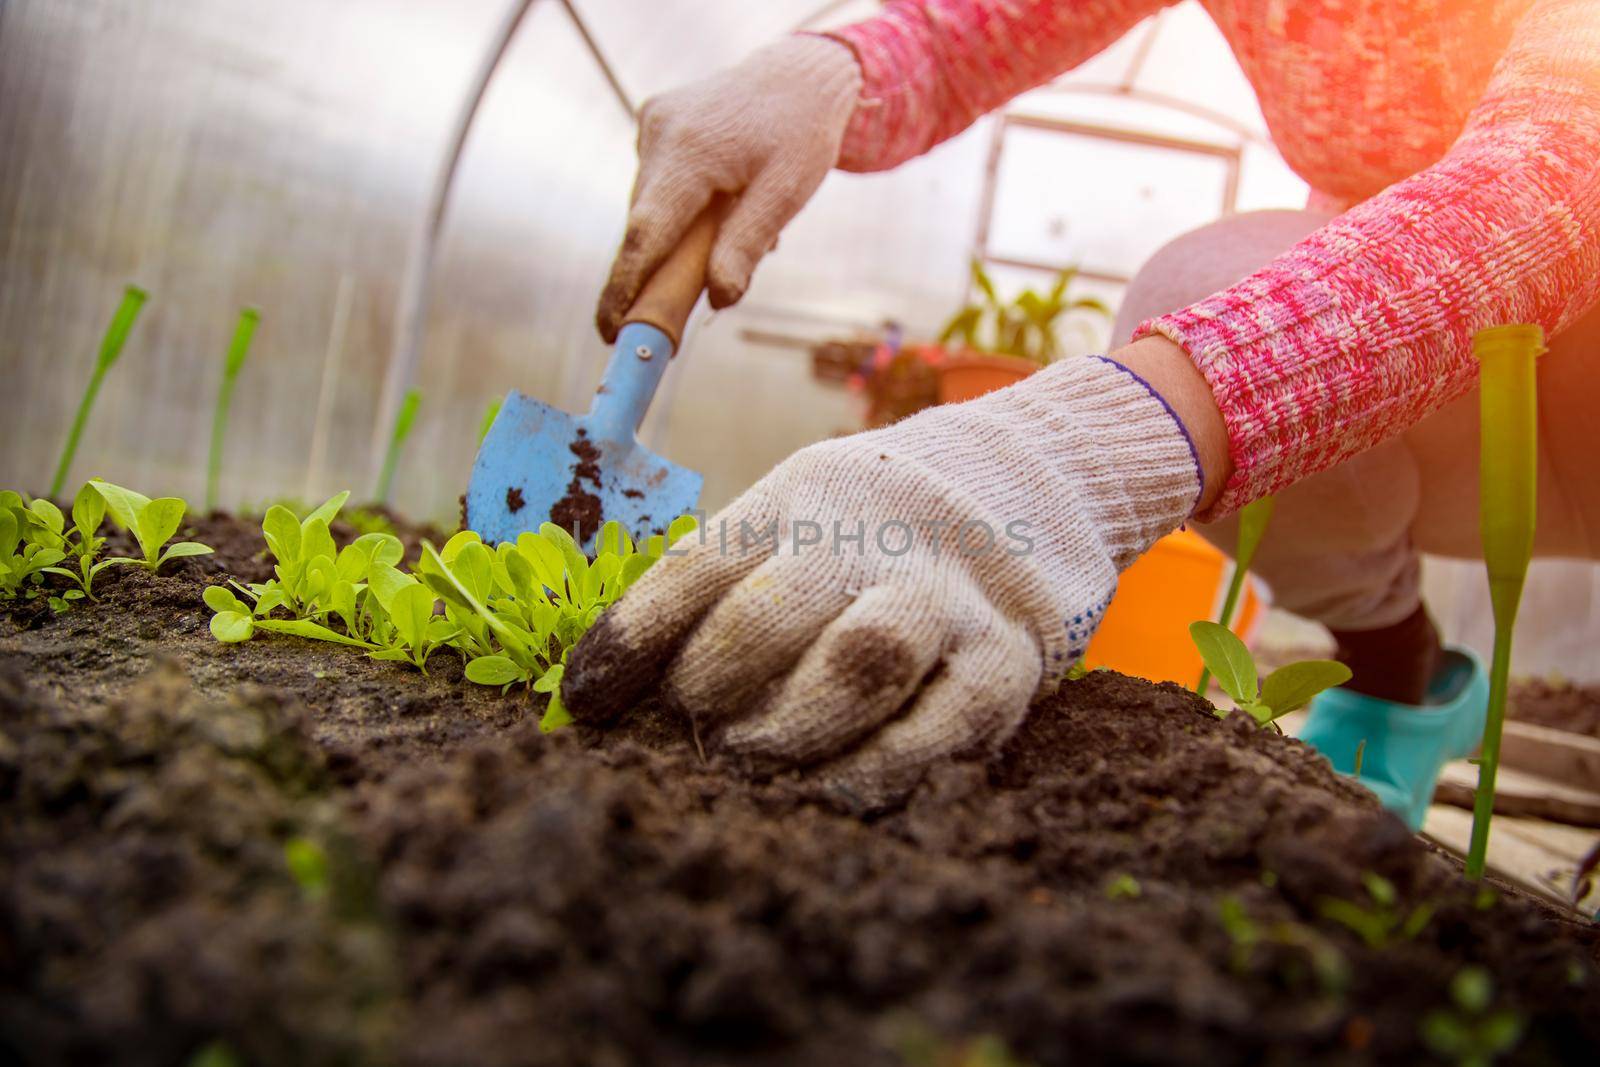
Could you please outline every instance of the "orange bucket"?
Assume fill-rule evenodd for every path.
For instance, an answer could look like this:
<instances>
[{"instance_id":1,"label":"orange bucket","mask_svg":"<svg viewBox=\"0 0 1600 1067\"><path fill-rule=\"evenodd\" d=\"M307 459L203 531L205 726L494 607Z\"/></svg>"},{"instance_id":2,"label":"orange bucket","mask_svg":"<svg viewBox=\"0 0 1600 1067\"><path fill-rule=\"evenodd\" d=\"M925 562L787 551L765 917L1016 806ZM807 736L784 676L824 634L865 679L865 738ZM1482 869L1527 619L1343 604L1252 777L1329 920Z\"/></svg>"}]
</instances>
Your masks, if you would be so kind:
<instances>
[{"instance_id":1,"label":"orange bucket","mask_svg":"<svg viewBox=\"0 0 1600 1067\"><path fill-rule=\"evenodd\" d=\"M1192 621L1217 618L1233 572L1232 560L1192 530L1183 529L1164 537L1122 573L1115 596L1085 655L1085 666L1107 668L1153 681L1170 681L1193 687L1204 665L1187 629ZM1263 588L1252 578L1246 580L1231 628L1249 643L1268 603Z\"/></svg>"}]
</instances>

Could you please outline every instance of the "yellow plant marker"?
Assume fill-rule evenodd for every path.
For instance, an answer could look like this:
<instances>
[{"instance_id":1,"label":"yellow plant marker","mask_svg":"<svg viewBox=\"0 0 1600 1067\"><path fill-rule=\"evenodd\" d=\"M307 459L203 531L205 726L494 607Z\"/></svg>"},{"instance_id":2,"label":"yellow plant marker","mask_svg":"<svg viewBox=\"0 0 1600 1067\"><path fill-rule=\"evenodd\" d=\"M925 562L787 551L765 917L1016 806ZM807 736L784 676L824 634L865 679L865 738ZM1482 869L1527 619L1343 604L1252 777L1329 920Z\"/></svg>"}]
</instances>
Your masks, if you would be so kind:
<instances>
[{"instance_id":1,"label":"yellow plant marker","mask_svg":"<svg viewBox=\"0 0 1600 1067\"><path fill-rule=\"evenodd\" d=\"M1480 878L1484 872L1506 702L1513 630L1531 555L1536 516L1537 426L1536 358L1544 351L1543 329L1536 325L1509 325L1480 330L1473 338L1473 352L1480 364L1480 527L1495 626L1488 709L1482 747L1466 873L1469 878Z\"/></svg>"}]
</instances>

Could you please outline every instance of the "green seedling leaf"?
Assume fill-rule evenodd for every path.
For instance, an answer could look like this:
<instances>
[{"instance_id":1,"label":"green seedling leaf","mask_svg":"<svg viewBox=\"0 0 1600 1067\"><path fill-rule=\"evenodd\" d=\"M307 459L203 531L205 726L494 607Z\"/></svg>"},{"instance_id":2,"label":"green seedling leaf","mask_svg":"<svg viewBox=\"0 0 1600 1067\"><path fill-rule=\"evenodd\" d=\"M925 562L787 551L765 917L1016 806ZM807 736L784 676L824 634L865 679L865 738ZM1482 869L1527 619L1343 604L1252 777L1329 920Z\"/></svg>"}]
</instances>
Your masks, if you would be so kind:
<instances>
[{"instance_id":1,"label":"green seedling leaf","mask_svg":"<svg viewBox=\"0 0 1600 1067\"><path fill-rule=\"evenodd\" d=\"M564 673L564 665L556 664L532 684L535 690L549 693L549 701L540 722L540 731L548 733L570 724L573 720L560 698L560 683Z\"/></svg>"},{"instance_id":2,"label":"green seedling leaf","mask_svg":"<svg viewBox=\"0 0 1600 1067\"><path fill-rule=\"evenodd\" d=\"M423 542L423 561L431 566L430 577L441 582L441 587L435 589L443 595L459 597L463 603L482 618L509 652L525 657L532 654L526 642L511 626L476 599L443 562L437 550L428 542Z\"/></svg>"},{"instance_id":3,"label":"green seedling leaf","mask_svg":"<svg viewBox=\"0 0 1600 1067\"><path fill-rule=\"evenodd\" d=\"M263 532L268 548L280 564L289 565L297 563L301 557L301 522L289 509L280 505L273 505L263 518Z\"/></svg>"},{"instance_id":4,"label":"green seedling leaf","mask_svg":"<svg viewBox=\"0 0 1600 1067\"><path fill-rule=\"evenodd\" d=\"M477 602L487 603L494 587L493 574L493 556L489 549L480 542L475 541L461 545L453 560L446 557L452 573Z\"/></svg>"},{"instance_id":5,"label":"green seedling leaf","mask_svg":"<svg viewBox=\"0 0 1600 1067\"><path fill-rule=\"evenodd\" d=\"M1202 620L1192 623L1189 629L1193 640L1208 668L1228 695L1242 706L1255 703L1259 696L1257 670L1248 649L1236 635L1220 624Z\"/></svg>"},{"instance_id":6,"label":"green seedling leaf","mask_svg":"<svg viewBox=\"0 0 1600 1067\"><path fill-rule=\"evenodd\" d=\"M256 622L248 612L231 610L223 610L212 616L210 623L210 630L214 638L221 643L239 643L249 640L253 635Z\"/></svg>"},{"instance_id":7,"label":"green seedling leaf","mask_svg":"<svg viewBox=\"0 0 1600 1067\"><path fill-rule=\"evenodd\" d=\"M291 875L308 898L319 899L326 895L329 884L329 861L324 849L315 841L305 837L293 837L284 844L284 858Z\"/></svg>"},{"instance_id":8,"label":"green seedling leaf","mask_svg":"<svg viewBox=\"0 0 1600 1067\"><path fill-rule=\"evenodd\" d=\"M561 547L539 533L525 532L518 536L516 544L517 551L528 561L541 584L553 590L564 591L565 559Z\"/></svg>"},{"instance_id":9,"label":"green seedling leaf","mask_svg":"<svg viewBox=\"0 0 1600 1067\"><path fill-rule=\"evenodd\" d=\"M403 641L417 650L425 648L428 623L433 616L434 596L430 590L417 583L413 582L396 592L387 608L392 622Z\"/></svg>"},{"instance_id":10,"label":"green seedling leaf","mask_svg":"<svg viewBox=\"0 0 1600 1067\"><path fill-rule=\"evenodd\" d=\"M574 590L580 588L583 577L587 574L589 563L587 558L569 533L556 524L546 522L541 524L539 531L540 536L556 546L562 554L569 587Z\"/></svg>"},{"instance_id":11,"label":"green seedling leaf","mask_svg":"<svg viewBox=\"0 0 1600 1067\"><path fill-rule=\"evenodd\" d=\"M59 508L49 500L39 498L30 502L28 509L33 519L51 533L60 535L64 528L64 518Z\"/></svg>"},{"instance_id":12,"label":"green seedling leaf","mask_svg":"<svg viewBox=\"0 0 1600 1067\"><path fill-rule=\"evenodd\" d=\"M182 521L187 505L182 499L169 497L153 500L139 511L134 531L147 560L154 563L158 557L160 547L175 534Z\"/></svg>"},{"instance_id":13,"label":"green seedling leaf","mask_svg":"<svg viewBox=\"0 0 1600 1067\"><path fill-rule=\"evenodd\" d=\"M319 520L326 524L331 524L351 494L347 489L330 498L307 514L304 521Z\"/></svg>"},{"instance_id":14,"label":"green seedling leaf","mask_svg":"<svg viewBox=\"0 0 1600 1067\"><path fill-rule=\"evenodd\" d=\"M186 542L175 543L162 552L157 561L157 569L169 560L211 554L215 551L211 547L197 542Z\"/></svg>"},{"instance_id":15,"label":"green seedling leaf","mask_svg":"<svg viewBox=\"0 0 1600 1067\"><path fill-rule=\"evenodd\" d=\"M498 655L481 657L471 660L467 665L465 671L466 677L474 683L489 686L502 686L526 680L529 673L507 657Z\"/></svg>"},{"instance_id":16,"label":"green seedling leaf","mask_svg":"<svg viewBox=\"0 0 1600 1067\"><path fill-rule=\"evenodd\" d=\"M620 575L620 583L622 591L629 588L647 571L654 562L654 558L643 553L633 555L622 561Z\"/></svg>"},{"instance_id":17,"label":"green seedling leaf","mask_svg":"<svg viewBox=\"0 0 1600 1067\"><path fill-rule=\"evenodd\" d=\"M208 457L205 507L208 512L216 508L223 447L226 439L232 396L260 318L259 310L246 308L241 311L224 363L223 373L214 410L211 440Z\"/></svg>"},{"instance_id":18,"label":"green seedling leaf","mask_svg":"<svg viewBox=\"0 0 1600 1067\"><path fill-rule=\"evenodd\" d=\"M374 563L369 570L369 587L386 613L393 614L393 604L395 598L401 590L417 584L417 579L401 572L392 565L385 563Z\"/></svg>"},{"instance_id":19,"label":"green seedling leaf","mask_svg":"<svg viewBox=\"0 0 1600 1067\"><path fill-rule=\"evenodd\" d=\"M370 650L377 647L371 643L339 633L323 625L307 620L256 619L255 626L259 629Z\"/></svg>"},{"instance_id":20,"label":"green seedling leaf","mask_svg":"<svg viewBox=\"0 0 1600 1067\"><path fill-rule=\"evenodd\" d=\"M215 612L237 612L249 614L249 609L231 590L224 586L215 585L206 587L203 593L203 601Z\"/></svg>"},{"instance_id":21,"label":"green seedling leaf","mask_svg":"<svg viewBox=\"0 0 1600 1067\"><path fill-rule=\"evenodd\" d=\"M1271 709L1272 720L1306 705L1317 695L1327 689L1341 685L1350 680L1352 671L1344 664L1329 660L1308 660L1287 665L1273 672L1261 683L1260 701Z\"/></svg>"},{"instance_id":22,"label":"green seedling leaf","mask_svg":"<svg viewBox=\"0 0 1600 1067\"><path fill-rule=\"evenodd\" d=\"M339 552L329 530L327 520L319 517L305 519L301 524L300 556L308 561L325 557L331 564Z\"/></svg>"},{"instance_id":23,"label":"green seedling leaf","mask_svg":"<svg viewBox=\"0 0 1600 1067\"><path fill-rule=\"evenodd\" d=\"M0 510L0 560L12 555L20 542L20 534L19 525L14 510Z\"/></svg>"},{"instance_id":24,"label":"green seedling leaf","mask_svg":"<svg viewBox=\"0 0 1600 1067\"><path fill-rule=\"evenodd\" d=\"M63 447L48 496L59 497L66 485L69 471L95 399L106 375L118 358L140 309L147 299L147 292L136 286L130 285L125 288L121 302L104 336L96 363Z\"/></svg>"},{"instance_id":25,"label":"green seedling leaf","mask_svg":"<svg viewBox=\"0 0 1600 1067\"><path fill-rule=\"evenodd\" d=\"M684 537L698 530L699 526L698 520L694 515L686 514L678 517L670 523L667 532L667 538L669 546L675 544Z\"/></svg>"},{"instance_id":26,"label":"green seedling leaf","mask_svg":"<svg viewBox=\"0 0 1600 1067\"><path fill-rule=\"evenodd\" d=\"M138 493L112 484L99 479L91 479L90 484L102 496L117 526L137 535L139 515L151 502L149 498Z\"/></svg>"},{"instance_id":27,"label":"green seedling leaf","mask_svg":"<svg viewBox=\"0 0 1600 1067\"><path fill-rule=\"evenodd\" d=\"M72 506L72 510L74 525L80 536L86 538L94 535L102 524L107 508L104 496L92 485L86 483L79 489Z\"/></svg>"}]
</instances>

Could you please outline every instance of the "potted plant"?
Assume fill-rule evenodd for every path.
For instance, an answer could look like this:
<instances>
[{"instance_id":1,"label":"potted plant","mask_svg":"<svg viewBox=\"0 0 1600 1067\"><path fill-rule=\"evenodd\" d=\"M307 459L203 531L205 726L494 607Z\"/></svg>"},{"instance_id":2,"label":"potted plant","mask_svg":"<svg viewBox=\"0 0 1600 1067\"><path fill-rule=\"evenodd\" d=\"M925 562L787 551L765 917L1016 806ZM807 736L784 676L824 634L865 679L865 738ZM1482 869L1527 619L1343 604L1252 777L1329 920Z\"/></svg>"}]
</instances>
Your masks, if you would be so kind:
<instances>
[{"instance_id":1,"label":"potted plant","mask_svg":"<svg viewBox=\"0 0 1600 1067\"><path fill-rule=\"evenodd\" d=\"M1017 382L1062 354L1057 329L1063 316L1071 312L1085 310L1109 317L1111 311L1095 297L1069 297L1067 290L1077 273L1076 267L1060 270L1045 294L1029 287L1011 301L1002 301L981 262L975 256L971 264L971 277L980 299L961 308L946 324L938 341L946 349L939 363L939 402L944 403L966 400Z\"/></svg>"}]
</instances>

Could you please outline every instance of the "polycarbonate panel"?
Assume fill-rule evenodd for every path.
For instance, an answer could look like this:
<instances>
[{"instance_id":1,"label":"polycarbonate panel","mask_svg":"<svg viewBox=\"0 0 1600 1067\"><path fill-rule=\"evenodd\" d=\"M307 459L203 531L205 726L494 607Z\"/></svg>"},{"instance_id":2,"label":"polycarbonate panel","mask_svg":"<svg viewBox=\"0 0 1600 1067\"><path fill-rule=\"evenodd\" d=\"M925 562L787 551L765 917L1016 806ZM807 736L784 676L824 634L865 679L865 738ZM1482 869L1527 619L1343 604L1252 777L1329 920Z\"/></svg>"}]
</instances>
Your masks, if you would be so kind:
<instances>
[{"instance_id":1,"label":"polycarbonate panel","mask_svg":"<svg viewBox=\"0 0 1600 1067\"><path fill-rule=\"evenodd\" d=\"M507 3L476 0L245 3L241 0L14 0L0 7L0 356L18 404L1 431L0 482L37 487L46 477L122 284L135 279L153 292L86 436L77 474L99 473L149 490L198 496L221 357L240 305L259 305L264 321L240 385L222 483L224 504L370 487L370 443L405 261L457 108ZM445 217L416 383L425 393L414 437L397 479L396 504L418 515L448 518L467 477L483 404L512 386L574 409L585 406L606 354L591 328L592 306L623 224L634 169L632 123L559 0L536 0L493 80L467 141ZM896 320L913 337L929 337L967 296L966 263L978 234L992 121L888 174L830 176L760 269L744 304L694 327L644 430L655 449L706 474L708 504L725 502L794 448L855 426L857 399L810 376L807 344ZM806 19L826 25L872 14L872 1L576 0L576 6L631 102L721 67ZM1215 32L1182 49L1191 96L1238 104L1238 72ZM1024 189L1018 218L1057 216L1068 232L1082 232L1112 210L1098 190ZM1076 75L1097 77L1136 52L1143 26ZM1187 4L1166 16L1147 54L1162 57L1170 20L1205 16ZM1124 102L1102 99L1094 114L1119 122ZM1272 202L1289 184L1266 182L1258 201ZM1139 77L1168 78L1170 57ZM1248 98L1236 124L1259 121ZM1037 111L1043 90L1018 103Z\"/></svg>"}]
</instances>

